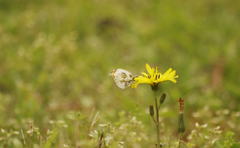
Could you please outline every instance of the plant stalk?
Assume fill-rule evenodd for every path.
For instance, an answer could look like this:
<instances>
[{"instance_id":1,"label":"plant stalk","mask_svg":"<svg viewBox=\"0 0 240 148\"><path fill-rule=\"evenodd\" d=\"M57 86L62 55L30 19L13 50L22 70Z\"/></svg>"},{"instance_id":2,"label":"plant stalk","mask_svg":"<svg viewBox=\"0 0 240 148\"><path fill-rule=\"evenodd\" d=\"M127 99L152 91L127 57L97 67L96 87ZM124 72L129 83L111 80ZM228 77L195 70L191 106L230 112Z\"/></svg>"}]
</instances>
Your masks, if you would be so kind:
<instances>
[{"instance_id":1,"label":"plant stalk","mask_svg":"<svg viewBox=\"0 0 240 148\"><path fill-rule=\"evenodd\" d=\"M78 121L76 119L75 124L75 148L78 148L77 144L78 140Z\"/></svg>"},{"instance_id":2,"label":"plant stalk","mask_svg":"<svg viewBox=\"0 0 240 148\"><path fill-rule=\"evenodd\" d=\"M179 138L180 136L179 141L179 148L181 147L181 132L180 134Z\"/></svg>"},{"instance_id":3,"label":"plant stalk","mask_svg":"<svg viewBox=\"0 0 240 148\"><path fill-rule=\"evenodd\" d=\"M160 148L160 142L159 129L159 110L157 100L156 92L154 93L155 99L155 103L156 107L155 105L156 109L156 120L157 134L157 148Z\"/></svg>"}]
</instances>

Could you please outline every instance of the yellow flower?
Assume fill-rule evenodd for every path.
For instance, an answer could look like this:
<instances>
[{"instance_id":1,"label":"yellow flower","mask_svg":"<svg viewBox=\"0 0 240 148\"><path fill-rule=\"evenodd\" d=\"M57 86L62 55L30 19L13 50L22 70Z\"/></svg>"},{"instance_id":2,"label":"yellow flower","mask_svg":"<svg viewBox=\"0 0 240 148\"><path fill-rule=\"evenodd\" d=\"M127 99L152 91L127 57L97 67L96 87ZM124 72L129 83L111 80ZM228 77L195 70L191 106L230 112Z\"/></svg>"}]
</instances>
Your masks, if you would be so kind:
<instances>
[{"instance_id":1,"label":"yellow flower","mask_svg":"<svg viewBox=\"0 0 240 148\"><path fill-rule=\"evenodd\" d=\"M176 76L176 71L171 68L170 68L163 74L162 75L160 71L159 73L157 68L156 66L156 71L153 67L152 69L147 63L146 66L146 67L148 74L144 72L142 72L142 75L144 76L139 76L134 78L135 82L135 84L131 85L131 88L136 88L139 83L146 83L152 85L154 87L158 85L158 83L166 81L172 81L174 83L178 82L174 79L179 77L178 76L177 74Z\"/></svg>"}]
</instances>

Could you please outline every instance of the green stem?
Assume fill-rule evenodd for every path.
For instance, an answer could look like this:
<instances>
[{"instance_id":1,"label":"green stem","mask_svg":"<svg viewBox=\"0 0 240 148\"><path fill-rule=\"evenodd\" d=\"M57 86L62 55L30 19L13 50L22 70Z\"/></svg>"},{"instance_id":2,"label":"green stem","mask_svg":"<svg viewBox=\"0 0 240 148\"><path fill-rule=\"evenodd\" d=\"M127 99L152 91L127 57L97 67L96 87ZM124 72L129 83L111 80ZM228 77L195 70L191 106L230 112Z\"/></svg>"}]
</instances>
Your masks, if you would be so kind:
<instances>
[{"instance_id":1,"label":"green stem","mask_svg":"<svg viewBox=\"0 0 240 148\"><path fill-rule=\"evenodd\" d=\"M211 133L211 137L209 141L209 148L211 147L211 142L213 137L213 133Z\"/></svg>"},{"instance_id":2,"label":"green stem","mask_svg":"<svg viewBox=\"0 0 240 148\"><path fill-rule=\"evenodd\" d=\"M179 148L180 148L181 142L182 133L180 133L179 138L180 136L179 143Z\"/></svg>"},{"instance_id":3,"label":"green stem","mask_svg":"<svg viewBox=\"0 0 240 148\"><path fill-rule=\"evenodd\" d=\"M160 148L160 142L159 129L159 110L157 102L157 99L156 92L154 92L155 98L156 112L156 120L157 134L157 147Z\"/></svg>"},{"instance_id":4,"label":"green stem","mask_svg":"<svg viewBox=\"0 0 240 148\"><path fill-rule=\"evenodd\" d=\"M206 146L207 144L200 135L199 130L197 130L197 134L198 136L202 141Z\"/></svg>"},{"instance_id":5,"label":"green stem","mask_svg":"<svg viewBox=\"0 0 240 148\"><path fill-rule=\"evenodd\" d=\"M32 148L32 137L30 135L29 140L29 148Z\"/></svg>"},{"instance_id":6,"label":"green stem","mask_svg":"<svg viewBox=\"0 0 240 148\"><path fill-rule=\"evenodd\" d=\"M79 121L75 120L75 148L78 148L77 144L78 142L78 122Z\"/></svg>"},{"instance_id":7,"label":"green stem","mask_svg":"<svg viewBox=\"0 0 240 148\"><path fill-rule=\"evenodd\" d=\"M188 144L183 141L181 140L180 139L179 143L183 143L184 145L188 147L187 145Z\"/></svg>"}]
</instances>

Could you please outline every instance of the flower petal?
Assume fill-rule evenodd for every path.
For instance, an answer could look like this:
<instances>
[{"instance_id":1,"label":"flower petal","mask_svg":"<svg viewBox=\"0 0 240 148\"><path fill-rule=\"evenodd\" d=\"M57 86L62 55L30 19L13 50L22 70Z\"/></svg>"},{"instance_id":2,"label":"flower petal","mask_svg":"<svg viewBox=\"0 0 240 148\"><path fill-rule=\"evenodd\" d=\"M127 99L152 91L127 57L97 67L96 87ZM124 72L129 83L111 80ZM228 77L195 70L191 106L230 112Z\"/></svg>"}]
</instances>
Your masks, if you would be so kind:
<instances>
[{"instance_id":1,"label":"flower petal","mask_svg":"<svg viewBox=\"0 0 240 148\"><path fill-rule=\"evenodd\" d=\"M148 74L144 72L141 73L146 77L148 77Z\"/></svg>"},{"instance_id":2,"label":"flower petal","mask_svg":"<svg viewBox=\"0 0 240 148\"><path fill-rule=\"evenodd\" d=\"M150 66L146 63L146 68L150 76L151 74L152 76L152 70Z\"/></svg>"},{"instance_id":3,"label":"flower petal","mask_svg":"<svg viewBox=\"0 0 240 148\"><path fill-rule=\"evenodd\" d=\"M153 84L153 81L152 81L146 77L140 76L134 79L136 83L144 83Z\"/></svg>"}]
</instances>

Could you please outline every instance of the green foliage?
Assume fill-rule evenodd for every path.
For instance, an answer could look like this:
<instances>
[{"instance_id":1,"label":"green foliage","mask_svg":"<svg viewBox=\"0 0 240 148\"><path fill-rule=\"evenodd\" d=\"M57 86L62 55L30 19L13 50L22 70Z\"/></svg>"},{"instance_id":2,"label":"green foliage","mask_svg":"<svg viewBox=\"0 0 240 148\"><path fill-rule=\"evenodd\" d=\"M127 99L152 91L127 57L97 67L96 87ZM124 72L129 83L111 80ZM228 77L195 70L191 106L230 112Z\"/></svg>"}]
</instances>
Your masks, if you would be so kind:
<instances>
[{"instance_id":1,"label":"green foliage","mask_svg":"<svg viewBox=\"0 0 240 148\"><path fill-rule=\"evenodd\" d=\"M19 131L13 131L12 129L8 132L3 129L1 129L2 136L0 137L0 141L2 141L1 146L2 147L11 147L18 146L22 146L21 141L20 143L19 139L15 138L17 134L18 135L19 135Z\"/></svg>"},{"instance_id":2,"label":"green foliage","mask_svg":"<svg viewBox=\"0 0 240 148\"><path fill-rule=\"evenodd\" d=\"M61 0L53 1L41 0L0 0L0 126L2 130L0 134L0 147L6 148L17 147L43 147L51 142L51 147L81 147L99 147L102 132L102 147L150 147L156 144L155 126L149 114L149 106L154 104L153 96L150 87L146 85L140 85L135 89L119 89L108 75L111 70L118 68L123 68L137 75L144 71L146 62L154 67L158 65L159 71L164 72L170 67L176 70L178 77L176 85L168 83L159 84L158 89L160 94L164 93L168 96L160 110L161 138L167 147L175 147L174 143L179 141L177 132L178 112L178 105L175 101L180 97L185 98L184 121L186 129L182 138L186 143L201 147L205 145L199 137L195 135L197 140L188 139L189 135L197 134L195 123L208 124L208 128L200 128L199 132L204 141L214 141L207 139L213 135L218 139L213 146L227 146L238 147L240 136L240 120L239 105L240 73L239 64L240 48L239 11L240 1L209 0L193 1L162 1L124 0L120 1L102 0L65 1ZM221 126L222 134L216 134L213 128ZM229 131L234 131L235 136L224 138ZM54 139L48 141L50 135L55 135ZM28 121L34 121L31 126ZM195 129L196 133L190 133Z\"/></svg>"},{"instance_id":3,"label":"green foliage","mask_svg":"<svg viewBox=\"0 0 240 148\"><path fill-rule=\"evenodd\" d=\"M224 142L216 142L216 143L215 147L220 148L238 148L240 145L240 143L236 143L234 138L233 137L235 134L233 132L229 131L226 135L225 140Z\"/></svg>"},{"instance_id":4,"label":"green foliage","mask_svg":"<svg viewBox=\"0 0 240 148\"><path fill-rule=\"evenodd\" d=\"M48 139L44 147L45 148L50 148L52 144L52 143L56 136L58 131L58 127L55 127L55 128L52 133L50 137Z\"/></svg>"},{"instance_id":5,"label":"green foliage","mask_svg":"<svg viewBox=\"0 0 240 148\"><path fill-rule=\"evenodd\" d=\"M68 118L72 120L80 120L86 117L86 115L85 115L80 112L74 113L72 112L68 114Z\"/></svg>"},{"instance_id":6,"label":"green foliage","mask_svg":"<svg viewBox=\"0 0 240 148\"><path fill-rule=\"evenodd\" d=\"M234 142L233 136L236 135L232 132L228 132L226 136L226 141L225 139L224 143L223 147L225 148L228 148L233 146Z\"/></svg>"}]
</instances>

